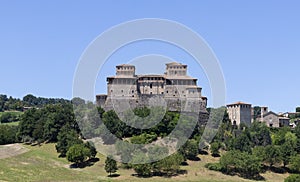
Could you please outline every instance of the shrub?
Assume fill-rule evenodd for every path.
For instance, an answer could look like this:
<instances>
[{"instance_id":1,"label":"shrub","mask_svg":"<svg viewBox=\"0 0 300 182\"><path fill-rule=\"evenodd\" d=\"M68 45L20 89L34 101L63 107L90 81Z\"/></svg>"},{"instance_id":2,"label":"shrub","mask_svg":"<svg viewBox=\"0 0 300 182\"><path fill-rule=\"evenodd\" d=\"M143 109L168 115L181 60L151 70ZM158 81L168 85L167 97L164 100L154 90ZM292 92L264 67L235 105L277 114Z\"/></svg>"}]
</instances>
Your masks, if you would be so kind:
<instances>
[{"instance_id":1,"label":"shrub","mask_svg":"<svg viewBox=\"0 0 300 182\"><path fill-rule=\"evenodd\" d=\"M284 182L299 182L300 180L300 175L298 174L293 174L291 175L284 180Z\"/></svg>"},{"instance_id":2,"label":"shrub","mask_svg":"<svg viewBox=\"0 0 300 182\"><path fill-rule=\"evenodd\" d=\"M204 165L206 166L205 167L210 170L217 171L222 171L222 167L221 167L220 163L208 163Z\"/></svg>"}]
</instances>

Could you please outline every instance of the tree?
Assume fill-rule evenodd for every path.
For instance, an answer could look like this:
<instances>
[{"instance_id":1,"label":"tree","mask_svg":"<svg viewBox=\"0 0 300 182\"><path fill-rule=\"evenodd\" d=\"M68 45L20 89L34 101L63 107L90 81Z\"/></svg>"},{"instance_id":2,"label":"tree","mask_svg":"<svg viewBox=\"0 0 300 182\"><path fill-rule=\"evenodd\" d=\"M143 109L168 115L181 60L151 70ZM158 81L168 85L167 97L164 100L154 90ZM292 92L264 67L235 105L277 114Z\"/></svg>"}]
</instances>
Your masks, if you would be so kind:
<instances>
[{"instance_id":1,"label":"tree","mask_svg":"<svg viewBox=\"0 0 300 182\"><path fill-rule=\"evenodd\" d=\"M247 131L248 130L244 131L235 138L232 139L230 148L235 150L239 150L243 152L250 152L251 150L251 143L250 138L249 134L250 135Z\"/></svg>"},{"instance_id":2,"label":"tree","mask_svg":"<svg viewBox=\"0 0 300 182\"><path fill-rule=\"evenodd\" d=\"M289 164L289 162L292 156L295 156L296 154L295 148L296 148L297 137L293 133L289 132L287 132L285 136L285 142L280 146L281 148L282 158L284 166L284 167Z\"/></svg>"},{"instance_id":3,"label":"tree","mask_svg":"<svg viewBox=\"0 0 300 182\"><path fill-rule=\"evenodd\" d=\"M134 170L137 174L137 175L142 176L150 176L152 173L152 166L149 162L151 161L148 161L146 154L141 151L139 152L137 152L137 154L133 156L133 158L131 162Z\"/></svg>"},{"instance_id":4,"label":"tree","mask_svg":"<svg viewBox=\"0 0 300 182\"><path fill-rule=\"evenodd\" d=\"M9 144L17 142L16 133L18 129L18 127L17 126L13 126L2 124L0 124L0 145Z\"/></svg>"},{"instance_id":5,"label":"tree","mask_svg":"<svg viewBox=\"0 0 300 182\"><path fill-rule=\"evenodd\" d=\"M266 160L266 151L264 146L257 146L253 148L252 152L253 156L258 157L262 162Z\"/></svg>"},{"instance_id":6,"label":"tree","mask_svg":"<svg viewBox=\"0 0 300 182\"><path fill-rule=\"evenodd\" d=\"M84 162L90 155L90 150L83 145L85 144L76 144L72 146L71 146L67 152L66 155L68 161L73 162L78 166L78 164Z\"/></svg>"},{"instance_id":7,"label":"tree","mask_svg":"<svg viewBox=\"0 0 300 182\"><path fill-rule=\"evenodd\" d=\"M296 172L300 172L300 155L295 156L291 157L289 167L292 171Z\"/></svg>"},{"instance_id":8,"label":"tree","mask_svg":"<svg viewBox=\"0 0 300 182\"><path fill-rule=\"evenodd\" d=\"M188 140L179 150L179 152L184 158L184 160L188 159L191 160L195 160L197 158L198 152L198 147L199 149L197 141L193 139Z\"/></svg>"},{"instance_id":9,"label":"tree","mask_svg":"<svg viewBox=\"0 0 300 182\"><path fill-rule=\"evenodd\" d=\"M184 161L184 159L182 155L178 153L175 153L157 162L156 165L157 169L162 172L167 174L169 176L178 172L180 168L180 164Z\"/></svg>"},{"instance_id":10,"label":"tree","mask_svg":"<svg viewBox=\"0 0 300 182\"><path fill-rule=\"evenodd\" d=\"M118 170L116 161L110 156L108 156L105 161L105 171L110 174L108 175L111 176L111 173L114 173Z\"/></svg>"},{"instance_id":11,"label":"tree","mask_svg":"<svg viewBox=\"0 0 300 182\"><path fill-rule=\"evenodd\" d=\"M284 180L284 182L299 182L300 180L300 174L293 174L291 175Z\"/></svg>"},{"instance_id":12,"label":"tree","mask_svg":"<svg viewBox=\"0 0 300 182\"><path fill-rule=\"evenodd\" d=\"M90 150L90 154L89 158L95 158L95 157L97 153L97 151L93 143L89 141L85 143L85 147L86 147Z\"/></svg>"},{"instance_id":13,"label":"tree","mask_svg":"<svg viewBox=\"0 0 300 182\"><path fill-rule=\"evenodd\" d=\"M296 143L296 150L299 154L300 152L300 124L298 124L295 129L294 132L297 138Z\"/></svg>"},{"instance_id":14,"label":"tree","mask_svg":"<svg viewBox=\"0 0 300 182\"><path fill-rule=\"evenodd\" d=\"M253 146L266 146L272 144L272 141L270 131L268 127L263 123L258 122L254 122L253 124L252 122L250 129L250 133L251 139Z\"/></svg>"},{"instance_id":15,"label":"tree","mask_svg":"<svg viewBox=\"0 0 300 182\"><path fill-rule=\"evenodd\" d=\"M210 147L211 155L214 157L218 157L220 153L219 152L220 144L218 142L215 142L211 143Z\"/></svg>"},{"instance_id":16,"label":"tree","mask_svg":"<svg viewBox=\"0 0 300 182\"><path fill-rule=\"evenodd\" d=\"M82 144L83 142L80 138L79 140L79 136L75 130L71 129L69 129L71 128L67 125L62 128L57 137L57 142L55 146L58 153L60 153L60 157L65 157L67 152L71 146L75 145L76 144Z\"/></svg>"},{"instance_id":17,"label":"tree","mask_svg":"<svg viewBox=\"0 0 300 182\"><path fill-rule=\"evenodd\" d=\"M259 158L245 152L243 152L236 150L238 151L230 151L224 154L220 159L220 165L221 167L224 172L229 174L234 172L240 174L244 177L249 178L254 178L258 176L261 171L261 162Z\"/></svg>"},{"instance_id":18,"label":"tree","mask_svg":"<svg viewBox=\"0 0 300 182\"><path fill-rule=\"evenodd\" d=\"M284 128L281 128L276 132L272 135L272 141L274 145L280 145L284 144L286 137L285 138L286 134L290 131L290 129L286 127L282 127Z\"/></svg>"},{"instance_id":19,"label":"tree","mask_svg":"<svg viewBox=\"0 0 300 182\"><path fill-rule=\"evenodd\" d=\"M265 162L269 164L271 168L274 164L280 164L282 161L282 154L279 146L271 145L265 147L265 153L266 157Z\"/></svg>"}]
</instances>

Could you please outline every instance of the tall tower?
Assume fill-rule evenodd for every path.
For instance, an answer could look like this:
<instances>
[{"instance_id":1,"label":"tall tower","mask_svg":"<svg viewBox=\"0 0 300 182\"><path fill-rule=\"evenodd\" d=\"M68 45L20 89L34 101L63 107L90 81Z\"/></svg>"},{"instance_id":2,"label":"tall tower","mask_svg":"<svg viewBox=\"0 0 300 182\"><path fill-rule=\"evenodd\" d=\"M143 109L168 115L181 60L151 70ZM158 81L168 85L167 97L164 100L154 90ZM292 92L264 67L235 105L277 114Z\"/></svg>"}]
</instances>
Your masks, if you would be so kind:
<instances>
[{"instance_id":1,"label":"tall tower","mask_svg":"<svg viewBox=\"0 0 300 182\"><path fill-rule=\"evenodd\" d=\"M241 102L236 102L238 103L235 103L227 105L227 111L230 119L233 125L239 125L242 123L246 123L244 124L250 125L251 123L251 111L252 109L251 104L249 104Z\"/></svg>"},{"instance_id":2,"label":"tall tower","mask_svg":"<svg viewBox=\"0 0 300 182\"><path fill-rule=\"evenodd\" d=\"M169 76L186 76L187 74L187 65L184 65L180 63L172 62L171 63L167 63L166 66L166 75Z\"/></svg>"}]
</instances>

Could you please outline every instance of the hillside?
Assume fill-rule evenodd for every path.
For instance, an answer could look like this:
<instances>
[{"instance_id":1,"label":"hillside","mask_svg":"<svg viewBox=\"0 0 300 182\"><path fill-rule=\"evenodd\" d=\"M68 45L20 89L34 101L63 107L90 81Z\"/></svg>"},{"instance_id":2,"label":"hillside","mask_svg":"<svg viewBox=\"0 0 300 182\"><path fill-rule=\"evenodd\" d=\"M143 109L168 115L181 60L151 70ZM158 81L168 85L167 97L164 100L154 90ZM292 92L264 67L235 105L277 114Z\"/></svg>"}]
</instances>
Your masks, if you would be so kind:
<instances>
[{"instance_id":1,"label":"hillside","mask_svg":"<svg viewBox=\"0 0 300 182\"><path fill-rule=\"evenodd\" d=\"M171 178L161 177L141 178L131 175L134 174L134 170L119 169L117 173L121 175L113 178L108 178L104 168L105 157L99 154L100 161L95 163L94 165L83 168L70 169L70 163L64 158L59 158L55 148L54 144L44 144L41 146L33 146L18 144L12 144L15 145L19 145L25 148L27 152L14 156L8 158L0 159L0 181L154 181L186 181L229 182L250 181L252 180L246 180L237 176L230 176L224 175L218 172L208 170L204 168L204 164L210 162L216 162L219 158L214 158L208 155L199 155L201 161L188 161L189 165L180 167L184 170L188 170L188 174L184 174ZM266 181L279 182L283 181L289 174L277 174L270 172L261 175L266 178ZM3 155L4 152L11 153L10 149L2 150L7 146L1 146L0 150Z\"/></svg>"}]
</instances>

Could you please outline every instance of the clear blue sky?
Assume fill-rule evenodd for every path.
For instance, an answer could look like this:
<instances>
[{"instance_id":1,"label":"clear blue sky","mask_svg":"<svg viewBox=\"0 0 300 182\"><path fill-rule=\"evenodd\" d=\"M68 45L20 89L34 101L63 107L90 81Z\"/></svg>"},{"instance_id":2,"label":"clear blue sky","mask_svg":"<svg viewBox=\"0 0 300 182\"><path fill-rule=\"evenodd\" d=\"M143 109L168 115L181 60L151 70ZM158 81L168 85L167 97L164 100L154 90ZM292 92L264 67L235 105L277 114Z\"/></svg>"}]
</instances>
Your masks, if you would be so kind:
<instances>
[{"instance_id":1,"label":"clear blue sky","mask_svg":"<svg viewBox=\"0 0 300 182\"><path fill-rule=\"evenodd\" d=\"M0 1L0 60L1 64L0 79L0 93L10 95L21 98L28 93L44 97L56 97L71 98L73 77L80 56L91 41L104 31L113 26L126 21L142 18L160 18L173 20L188 26L204 38L213 50L218 58L223 70L227 87L227 103L238 101L248 102L257 105L264 105L277 112L282 111L293 111L295 107L300 105L300 81L299 77L300 59L300 1L292 1L220 1L162 1L158 0L150 1L125 0L121 1L16 1ZM157 45L153 43L145 43L139 51L129 46L126 53L119 52L117 63L127 62L131 59L141 54L151 53L164 54L185 63L189 62L187 56L176 54L175 50L164 45ZM99 75L96 87L96 92L105 92L105 76L114 74L114 65L108 65L104 72ZM198 78L199 85L203 87L203 94L210 97L210 89L204 74L190 69L190 75ZM165 69L162 65L161 70Z\"/></svg>"}]
</instances>

